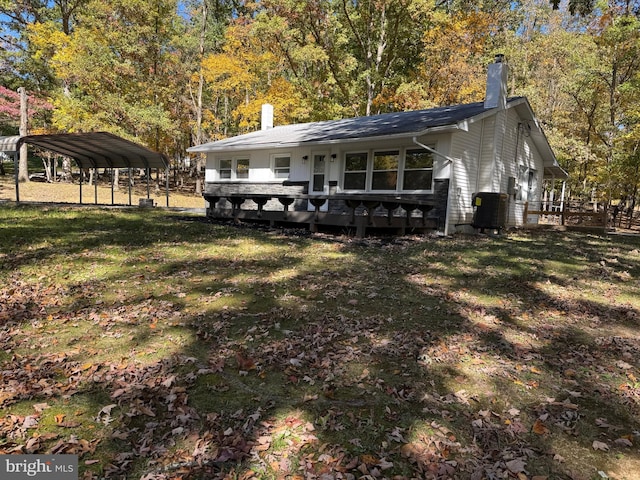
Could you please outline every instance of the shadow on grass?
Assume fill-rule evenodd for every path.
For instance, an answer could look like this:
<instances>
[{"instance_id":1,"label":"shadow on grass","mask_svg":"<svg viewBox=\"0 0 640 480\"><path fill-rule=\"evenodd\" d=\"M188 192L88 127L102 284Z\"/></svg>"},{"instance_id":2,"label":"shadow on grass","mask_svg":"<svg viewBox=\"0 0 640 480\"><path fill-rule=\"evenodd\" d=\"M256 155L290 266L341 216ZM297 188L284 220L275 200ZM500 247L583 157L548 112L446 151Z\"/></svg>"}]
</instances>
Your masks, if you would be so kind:
<instances>
[{"instance_id":1,"label":"shadow on grass","mask_svg":"<svg viewBox=\"0 0 640 480\"><path fill-rule=\"evenodd\" d=\"M623 271L635 279L640 270L637 244L627 241L613 244L606 239L561 234L419 240L413 242L322 240L230 228L157 216L115 215L103 221L101 212L91 212L82 219L52 211L44 226L49 241L28 234L20 244L22 255L11 240L3 246L2 279L21 282L20 290L36 290L26 314L19 316L19 301L5 322L2 343L19 357L3 358L3 371L13 362L15 379L39 386L5 398L3 428L12 435L0 448L25 452L27 436L7 427L10 415L27 416L38 402L47 401L51 408L41 413L59 437L47 439L42 428L37 453L51 449L82 453L82 475L118 478L199 478L346 475L380 477L487 478L521 474L584 479L604 470L623 476L625 467L640 462L634 446L640 426L637 407L636 363L638 304L618 305L615 291L634 290ZM14 240L23 232L40 233L37 216L9 229ZM70 263L64 272L35 274L36 267L53 268L64 252ZM55 426L56 411L82 423L75 428ZM609 451L594 450L593 441L606 445ZM44 291L53 281L61 284L52 292ZM94 275L89 281L80 274L87 269ZM88 444L71 440L75 433Z\"/></svg>"}]
</instances>

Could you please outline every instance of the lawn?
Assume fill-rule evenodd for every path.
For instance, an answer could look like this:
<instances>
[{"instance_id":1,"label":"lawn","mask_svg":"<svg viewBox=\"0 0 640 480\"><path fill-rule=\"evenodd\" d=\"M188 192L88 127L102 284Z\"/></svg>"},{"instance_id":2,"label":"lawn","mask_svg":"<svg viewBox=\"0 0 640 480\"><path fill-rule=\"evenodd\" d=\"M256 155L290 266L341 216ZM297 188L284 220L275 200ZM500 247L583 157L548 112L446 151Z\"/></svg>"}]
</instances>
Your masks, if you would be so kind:
<instances>
[{"instance_id":1,"label":"lawn","mask_svg":"<svg viewBox=\"0 0 640 480\"><path fill-rule=\"evenodd\" d=\"M82 191L82 203L89 205L95 204L108 205L138 205L140 198L153 200L154 204L161 207L167 206L167 201L165 187L161 183L157 189L154 181L147 190L146 182L137 180L130 192L122 180L118 188L112 191L109 176L102 175L97 188L93 185L84 184L81 189L78 180L73 183L59 182L51 183L31 181L24 183L20 183L18 193L21 202L80 203L80 195ZM169 207L197 208L204 209L205 203L201 195L196 195L194 180L182 173L181 177L184 182L184 187L177 187L173 178L169 196ZM0 202L5 201L15 202L16 196L15 182L12 167L4 167L8 170L6 175L0 175ZM32 171L38 171L32 167Z\"/></svg>"},{"instance_id":2,"label":"lawn","mask_svg":"<svg viewBox=\"0 0 640 480\"><path fill-rule=\"evenodd\" d=\"M561 232L516 232L503 236L417 237L360 239L210 223L203 218L153 209L52 208L1 204L0 213L0 453L67 453L79 455L80 478L177 479L425 478L430 479L640 479L640 237Z\"/></svg>"}]
</instances>

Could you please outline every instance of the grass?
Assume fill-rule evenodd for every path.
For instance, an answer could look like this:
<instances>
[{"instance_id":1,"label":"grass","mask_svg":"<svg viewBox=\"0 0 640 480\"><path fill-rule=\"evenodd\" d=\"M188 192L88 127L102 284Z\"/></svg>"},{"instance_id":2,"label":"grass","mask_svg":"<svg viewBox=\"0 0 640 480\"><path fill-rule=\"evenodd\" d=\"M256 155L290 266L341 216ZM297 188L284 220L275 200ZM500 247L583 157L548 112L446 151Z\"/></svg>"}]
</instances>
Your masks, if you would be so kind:
<instances>
[{"instance_id":1,"label":"grass","mask_svg":"<svg viewBox=\"0 0 640 480\"><path fill-rule=\"evenodd\" d=\"M139 181L132 187L131 194L122 179L118 189L114 188L113 197L109 177L101 177L97 189L92 185L84 183L81 190L78 180L74 183L59 182L49 183L31 181L26 183L20 183L18 193L21 202L66 203L82 203L88 205L98 204L105 205L137 205L140 198L147 198L147 185L145 181ZM176 187L172 181L169 194L169 207L199 208L203 209L205 205L202 196L194 194L196 184L183 173L187 182L183 187ZM16 201L16 192L12 166L5 165L8 174L0 177L0 201ZM158 207L167 207L167 200L165 186L161 185L156 189L155 181L150 184L149 197ZM37 171L42 168L36 165L30 167L30 171Z\"/></svg>"},{"instance_id":2,"label":"grass","mask_svg":"<svg viewBox=\"0 0 640 480\"><path fill-rule=\"evenodd\" d=\"M515 232L499 238L486 237L353 239L212 224L200 217L155 210L18 206L5 204L0 207L0 453L78 453L81 478L345 478L503 478L640 479L640 361L639 238L556 232Z\"/></svg>"}]
</instances>

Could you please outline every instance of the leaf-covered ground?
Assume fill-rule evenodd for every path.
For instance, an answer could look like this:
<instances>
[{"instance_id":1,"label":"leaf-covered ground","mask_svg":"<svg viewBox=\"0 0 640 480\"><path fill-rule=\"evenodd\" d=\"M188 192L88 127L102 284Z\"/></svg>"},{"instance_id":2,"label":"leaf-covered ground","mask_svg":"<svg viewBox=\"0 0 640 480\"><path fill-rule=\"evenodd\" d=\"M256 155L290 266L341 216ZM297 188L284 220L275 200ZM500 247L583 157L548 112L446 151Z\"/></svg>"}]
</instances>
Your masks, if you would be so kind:
<instances>
[{"instance_id":1,"label":"leaf-covered ground","mask_svg":"<svg viewBox=\"0 0 640 480\"><path fill-rule=\"evenodd\" d=\"M640 238L559 232L513 233L499 238L480 236L445 238L420 237L355 239L335 236L211 224L200 218L146 210L18 208L1 204L0 208L0 453L78 453L82 478L171 479L353 479L640 479Z\"/></svg>"}]
</instances>

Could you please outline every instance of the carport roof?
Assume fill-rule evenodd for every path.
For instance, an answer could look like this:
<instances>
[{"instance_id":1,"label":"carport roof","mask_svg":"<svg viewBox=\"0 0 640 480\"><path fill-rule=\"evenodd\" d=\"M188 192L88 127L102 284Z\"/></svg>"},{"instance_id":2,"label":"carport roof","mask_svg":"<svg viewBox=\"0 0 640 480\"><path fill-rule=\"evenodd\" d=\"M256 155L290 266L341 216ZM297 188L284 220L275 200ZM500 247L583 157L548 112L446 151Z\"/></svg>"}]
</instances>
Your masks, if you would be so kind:
<instances>
[{"instance_id":1,"label":"carport roof","mask_svg":"<svg viewBox=\"0 0 640 480\"><path fill-rule=\"evenodd\" d=\"M2 136L0 139L0 152L5 153L12 153L17 151L17 145L21 137L19 136Z\"/></svg>"},{"instance_id":2,"label":"carport roof","mask_svg":"<svg viewBox=\"0 0 640 480\"><path fill-rule=\"evenodd\" d=\"M75 159L80 168L166 168L169 164L168 158L164 155L153 151L143 146L107 132L94 132L90 133L76 133L41 135L31 135L20 137L14 148L19 148L20 144L25 143ZM7 146L13 143L7 139Z\"/></svg>"}]
</instances>

